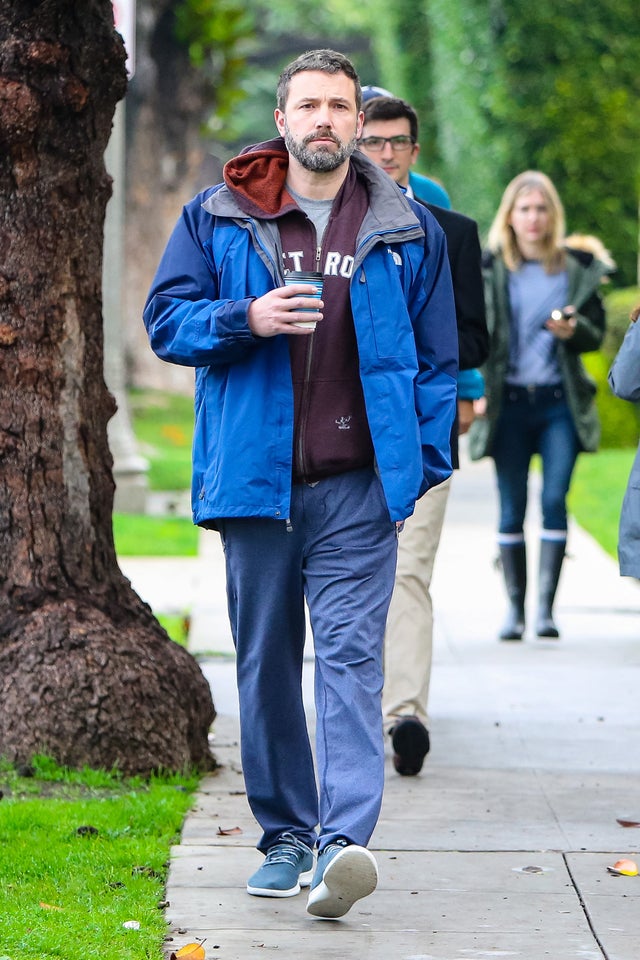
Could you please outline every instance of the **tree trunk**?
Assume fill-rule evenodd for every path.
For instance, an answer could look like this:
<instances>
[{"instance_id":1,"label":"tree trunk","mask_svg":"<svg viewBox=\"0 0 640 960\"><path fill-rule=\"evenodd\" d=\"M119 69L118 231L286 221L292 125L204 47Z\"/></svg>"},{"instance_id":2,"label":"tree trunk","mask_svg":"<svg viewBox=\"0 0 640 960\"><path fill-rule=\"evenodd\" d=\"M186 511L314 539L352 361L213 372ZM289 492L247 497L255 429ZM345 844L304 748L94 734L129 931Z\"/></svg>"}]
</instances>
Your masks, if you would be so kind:
<instances>
[{"instance_id":1,"label":"tree trunk","mask_svg":"<svg viewBox=\"0 0 640 960\"><path fill-rule=\"evenodd\" d=\"M118 568L112 534L113 483L106 427L115 405L104 384L101 294L103 222L110 186L103 160L115 106L125 91L124 49L114 29L111 0L3 0L0 10L0 522L0 756L23 763L40 751L69 766L118 767L127 774L212 764L207 732L215 714L207 683L193 657L171 641Z\"/></svg>"}]
</instances>

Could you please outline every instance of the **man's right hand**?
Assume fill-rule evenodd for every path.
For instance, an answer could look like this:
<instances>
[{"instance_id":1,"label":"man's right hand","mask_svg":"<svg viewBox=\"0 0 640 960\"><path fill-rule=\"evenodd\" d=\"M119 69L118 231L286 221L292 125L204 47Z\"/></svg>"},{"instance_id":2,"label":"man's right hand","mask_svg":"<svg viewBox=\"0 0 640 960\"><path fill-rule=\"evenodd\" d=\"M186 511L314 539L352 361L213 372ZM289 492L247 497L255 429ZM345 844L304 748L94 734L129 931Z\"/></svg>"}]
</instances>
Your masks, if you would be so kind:
<instances>
[{"instance_id":1,"label":"man's right hand","mask_svg":"<svg viewBox=\"0 0 640 960\"><path fill-rule=\"evenodd\" d=\"M254 300L248 308L248 325L255 337L271 337L279 334L308 335L314 332L313 328L296 326L296 323L318 321L322 320L323 302L311 296L315 288L308 284L293 284L286 287L279 287Z\"/></svg>"}]
</instances>

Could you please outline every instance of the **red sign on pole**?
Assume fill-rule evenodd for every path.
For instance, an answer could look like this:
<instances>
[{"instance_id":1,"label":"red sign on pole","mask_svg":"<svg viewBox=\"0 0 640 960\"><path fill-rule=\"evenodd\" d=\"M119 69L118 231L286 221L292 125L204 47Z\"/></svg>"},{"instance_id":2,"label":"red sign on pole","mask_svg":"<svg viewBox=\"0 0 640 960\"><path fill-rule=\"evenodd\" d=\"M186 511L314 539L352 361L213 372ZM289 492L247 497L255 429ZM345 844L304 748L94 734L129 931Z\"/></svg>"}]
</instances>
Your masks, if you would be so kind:
<instances>
[{"instance_id":1,"label":"red sign on pole","mask_svg":"<svg viewBox=\"0 0 640 960\"><path fill-rule=\"evenodd\" d=\"M120 33L123 38L127 55L127 59L126 64L129 77L133 76L135 69L135 30L136 8L136 0L112 0L114 13L115 28Z\"/></svg>"}]
</instances>

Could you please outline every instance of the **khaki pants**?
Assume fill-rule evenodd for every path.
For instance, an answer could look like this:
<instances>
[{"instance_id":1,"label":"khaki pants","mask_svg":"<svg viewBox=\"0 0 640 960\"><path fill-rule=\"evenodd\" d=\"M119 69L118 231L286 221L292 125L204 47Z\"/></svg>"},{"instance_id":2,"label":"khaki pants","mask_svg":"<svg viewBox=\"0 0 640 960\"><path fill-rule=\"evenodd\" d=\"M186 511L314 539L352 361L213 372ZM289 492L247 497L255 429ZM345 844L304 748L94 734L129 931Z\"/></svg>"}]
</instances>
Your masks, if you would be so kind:
<instances>
[{"instance_id":1,"label":"khaki pants","mask_svg":"<svg viewBox=\"0 0 640 960\"><path fill-rule=\"evenodd\" d=\"M416 716L428 727L427 705L431 670L433 621L430 587L436 554L441 534L451 482L451 478L427 492L417 503L414 514L408 518L399 536L397 566L394 590L387 620L384 651L384 669L383 710L385 731L392 727L399 716Z\"/></svg>"}]
</instances>

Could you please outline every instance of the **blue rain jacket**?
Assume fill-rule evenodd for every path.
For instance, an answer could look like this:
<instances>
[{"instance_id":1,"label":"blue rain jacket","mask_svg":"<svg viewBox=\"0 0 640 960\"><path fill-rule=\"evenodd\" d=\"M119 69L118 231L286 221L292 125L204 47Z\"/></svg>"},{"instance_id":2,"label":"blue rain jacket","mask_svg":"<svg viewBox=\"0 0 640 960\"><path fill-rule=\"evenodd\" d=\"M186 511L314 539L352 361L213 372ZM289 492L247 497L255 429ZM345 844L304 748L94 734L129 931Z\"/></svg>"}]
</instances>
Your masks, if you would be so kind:
<instances>
[{"instance_id":1,"label":"blue rain jacket","mask_svg":"<svg viewBox=\"0 0 640 960\"><path fill-rule=\"evenodd\" d=\"M289 517L293 450L293 393L287 337L254 338L247 321L250 302L283 283L277 219L263 219L244 213L228 185L222 183L199 194L185 206L161 259L143 314L152 349L162 360L196 367L192 493L193 523L215 526L217 517L267 517L284 520ZM351 304L358 346L361 378L376 460L391 520L403 520L413 512L415 499L451 474L450 432L456 409L457 333L454 304L444 233L426 208L405 198L392 179L357 151L350 159L369 190L370 205L359 232L351 284Z\"/></svg>"}]
</instances>

